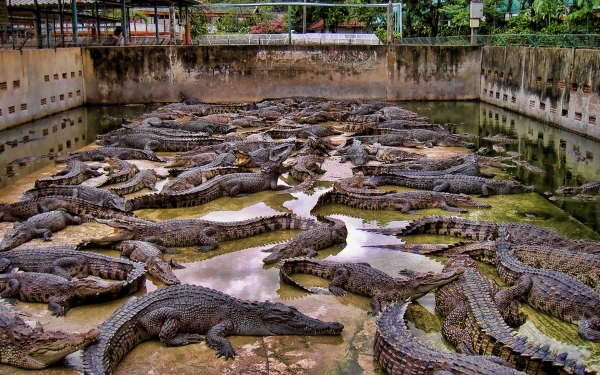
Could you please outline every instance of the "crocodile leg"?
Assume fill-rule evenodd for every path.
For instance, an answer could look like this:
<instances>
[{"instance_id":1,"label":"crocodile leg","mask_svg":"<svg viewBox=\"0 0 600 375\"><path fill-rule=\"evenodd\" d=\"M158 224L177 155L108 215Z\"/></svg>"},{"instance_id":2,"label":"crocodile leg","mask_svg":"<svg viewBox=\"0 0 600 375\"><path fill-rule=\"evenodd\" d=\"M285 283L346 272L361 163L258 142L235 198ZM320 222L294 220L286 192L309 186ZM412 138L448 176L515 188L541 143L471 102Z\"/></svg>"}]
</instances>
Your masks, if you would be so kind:
<instances>
[{"instance_id":1,"label":"crocodile leg","mask_svg":"<svg viewBox=\"0 0 600 375\"><path fill-rule=\"evenodd\" d=\"M442 201L438 202L438 207L444 210L451 212L454 212L465 213L469 211L466 209L459 208L448 205L447 201L441 200Z\"/></svg>"},{"instance_id":2,"label":"crocodile leg","mask_svg":"<svg viewBox=\"0 0 600 375\"><path fill-rule=\"evenodd\" d=\"M506 290L502 290L497 293L494 298L500 311L502 311L509 307L510 303L515 299L528 293L531 288L533 283L532 279L530 275L524 274L519 279L515 285Z\"/></svg>"},{"instance_id":3,"label":"crocodile leg","mask_svg":"<svg viewBox=\"0 0 600 375\"><path fill-rule=\"evenodd\" d=\"M174 260L175 259L170 258L169 260L168 258L168 263L172 268L179 269L185 269L185 266L182 265Z\"/></svg>"},{"instance_id":4,"label":"crocodile leg","mask_svg":"<svg viewBox=\"0 0 600 375\"><path fill-rule=\"evenodd\" d=\"M63 212L63 214L68 224L71 224L78 225L82 223L82 219L80 217L76 216L74 216L66 212Z\"/></svg>"},{"instance_id":5,"label":"crocodile leg","mask_svg":"<svg viewBox=\"0 0 600 375\"><path fill-rule=\"evenodd\" d=\"M580 336L594 342L600 342L600 317L597 316L586 320L582 320L579 324L578 332Z\"/></svg>"},{"instance_id":6,"label":"crocodile leg","mask_svg":"<svg viewBox=\"0 0 600 375\"><path fill-rule=\"evenodd\" d=\"M32 232L37 236L39 236L43 237L43 240L46 241L51 241L52 233L49 229L45 228L32 228L31 231Z\"/></svg>"},{"instance_id":7,"label":"crocodile leg","mask_svg":"<svg viewBox=\"0 0 600 375\"><path fill-rule=\"evenodd\" d=\"M479 196L480 197L489 197L490 193L490 187L488 185L484 184L483 184L481 188L482 192Z\"/></svg>"},{"instance_id":8,"label":"crocodile leg","mask_svg":"<svg viewBox=\"0 0 600 375\"><path fill-rule=\"evenodd\" d=\"M9 260L5 258L0 258L0 272L4 272L10 265L10 260Z\"/></svg>"},{"instance_id":9,"label":"crocodile leg","mask_svg":"<svg viewBox=\"0 0 600 375\"><path fill-rule=\"evenodd\" d=\"M141 325L150 333L153 335L158 334L160 341L167 346L183 346L201 342L201 337L199 334L187 333L179 333L180 313L176 309L169 307L164 307L150 312L143 316L140 320Z\"/></svg>"},{"instance_id":10,"label":"crocodile leg","mask_svg":"<svg viewBox=\"0 0 600 375\"><path fill-rule=\"evenodd\" d=\"M440 192L444 192L448 191L450 186L449 182L442 180L437 180L433 182L433 191Z\"/></svg>"},{"instance_id":11,"label":"crocodile leg","mask_svg":"<svg viewBox=\"0 0 600 375\"><path fill-rule=\"evenodd\" d=\"M70 300L64 297L52 296L48 303L48 308L53 316L64 316L70 308Z\"/></svg>"},{"instance_id":12,"label":"crocodile leg","mask_svg":"<svg viewBox=\"0 0 600 375\"><path fill-rule=\"evenodd\" d=\"M84 272L85 266L81 260L75 257L63 257L55 260L52 264L51 273L65 278L69 280L73 279L77 276L83 277L88 276L86 272ZM77 269L79 272L75 275L71 275L66 269L68 268L73 269Z\"/></svg>"},{"instance_id":13,"label":"crocodile leg","mask_svg":"<svg viewBox=\"0 0 600 375\"><path fill-rule=\"evenodd\" d=\"M334 277L330 283L328 288L330 292L337 296L342 296L346 295L346 291L343 289L343 285L346 283L350 276L350 271L346 268L342 267L338 267L335 271Z\"/></svg>"},{"instance_id":14,"label":"crocodile leg","mask_svg":"<svg viewBox=\"0 0 600 375\"><path fill-rule=\"evenodd\" d=\"M442 328L443 337L453 345L459 353L473 355L479 354L475 351L471 336L465 329L464 323L467 318L467 308L463 305L458 305L445 318Z\"/></svg>"},{"instance_id":15,"label":"crocodile leg","mask_svg":"<svg viewBox=\"0 0 600 375\"><path fill-rule=\"evenodd\" d=\"M226 336L233 333L233 323L229 320L224 320L214 326L207 332L206 337L206 341L208 346L213 349L217 351L217 357L234 358L236 354L231 344L225 337Z\"/></svg>"},{"instance_id":16,"label":"crocodile leg","mask_svg":"<svg viewBox=\"0 0 600 375\"><path fill-rule=\"evenodd\" d=\"M18 295L20 288L20 284L19 280L15 279L12 279L8 281L8 285L6 289L0 293L0 297L5 298L16 298Z\"/></svg>"}]
</instances>

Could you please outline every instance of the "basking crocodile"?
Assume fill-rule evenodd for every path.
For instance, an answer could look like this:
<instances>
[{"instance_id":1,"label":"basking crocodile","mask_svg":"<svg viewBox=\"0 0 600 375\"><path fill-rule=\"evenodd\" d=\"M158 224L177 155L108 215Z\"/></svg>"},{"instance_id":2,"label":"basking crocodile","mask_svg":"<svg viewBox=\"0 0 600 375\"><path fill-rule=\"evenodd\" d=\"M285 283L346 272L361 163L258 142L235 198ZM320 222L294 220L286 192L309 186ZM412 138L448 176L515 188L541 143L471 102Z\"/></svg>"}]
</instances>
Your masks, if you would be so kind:
<instances>
[{"instance_id":1,"label":"basking crocodile","mask_svg":"<svg viewBox=\"0 0 600 375\"><path fill-rule=\"evenodd\" d=\"M305 230L288 242L274 246L262 251L272 253L263 259L264 264L270 264L275 263L281 260L301 256L313 257L318 254L317 251L336 245L341 245L345 244L348 233L345 223L341 220L329 217L318 217L324 223Z\"/></svg>"},{"instance_id":2,"label":"basking crocodile","mask_svg":"<svg viewBox=\"0 0 600 375\"><path fill-rule=\"evenodd\" d=\"M531 341L528 337L521 335L507 325L516 326L524 323L526 317L518 311L519 304L512 299L502 300L505 295L494 281L480 274L473 260L466 255L453 255L444 267L444 271L449 272L459 268L465 270L461 277L452 282L438 288L435 296L437 312L445 318L442 329L442 335L456 348L459 353L473 355L494 355L505 360L517 369L532 374L585 374L585 366L577 363L572 359L567 359L567 353L553 354L546 347Z\"/></svg>"},{"instance_id":3,"label":"basking crocodile","mask_svg":"<svg viewBox=\"0 0 600 375\"><path fill-rule=\"evenodd\" d=\"M225 140L219 137L210 137L206 136L200 137L171 137L145 132L135 132L106 137L106 141L99 141L104 145L110 147L124 147L156 152L160 151L167 152L174 152L189 151L197 147L221 143Z\"/></svg>"},{"instance_id":4,"label":"basking crocodile","mask_svg":"<svg viewBox=\"0 0 600 375\"><path fill-rule=\"evenodd\" d=\"M344 150L340 152L341 157L339 162L345 162L349 160L355 165L358 166L367 164L371 160L375 160L374 156L369 154L365 146L363 146L361 141L357 139L354 139L351 145Z\"/></svg>"},{"instance_id":5,"label":"basking crocodile","mask_svg":"<svg viewBox=\"0 0 600 375\"><path fill-rule=\"evenodd\" d=\"M408 298L415 300L423 296L438 287L454 280L462 274L463 270L456 270L439 274L410 272L408 277L394 278L384 272L371 267L368 263L339 262L317 259L294 258L283 260L280 266L280 280L313 293L318 292L318 289L303 286L290 278L290 274L299 273L309 274L332 280L328 288L331 293L337 296L345 295L347 291L358 294L371 297L372 315L377 314L385 303L390 303Z\"/></svg>"},{"instance_id":6,"label":"basking crocodile","mask_svg":"<svg viewBox=\"0 0 600 375\"><path fill-rule=\"evenodd\" d=\"M164 160L155 155L151 150L141 150L132 148L116 147L98 147L91 150L79 151L67 154L66 156L54 159L57 163L64 162L75 159L82 161L103 161L107 158L116 158L126 160L148 160L158 162L164 162Z\"/></svg>"},{"instance_id":7,"label":"basking crocodile","mask_svg":"<svg viewBox=\"0 0 600 375\"><path fill-rule=\"evenodd\" d=\"M277 154L282 153L287 153L288 155L292 152L287 148L292 148L293 150L294 144L292 143L284 143L280 144L277 144L271 147L261 148L249 152L241 151L236 152L237 161L237 165L248 167L258 167L260 168L263 164L276 157Z\"/></svg>"},{"instance_id":8,"label":"basking crocodile","mask_svg":"<svg viewBox=\"0 0 600 375\"><path fill-rule=\"evenodd\" d=\"M348 178L340 179L334 182L333 187L334 192L354 194L371 196L374 195L384 195L396 192L394 191L377 189L377 186L373 184L366 180L364 173L359 171L354 173L352 177Z\"/></svg>"},{"instance_id":9,"label":"basking crocodile","mask_svg":"<svg viewBox=\"0 0 600 375\"><path fill-rule=\"evenodd\" d=\"M169 286L149 293L140 298L132 299L120 308L99 327L102 333L98 342L85 349L83 355L83 363L84 373L88 375L113 374L122 358L137 345L158 336L161 342L167 346L181 346L201 342L201 334L206 334L206 342L209 347L217 351L217 357L234 358L236 354L226 336L237 335L265 336L274 335L339 335L343 329L343 324L325 322L306 316L295 308L280 303L244 301L202 286L185 284Z\"/></svg>"},{"instance_id":10,"label":"basking crocodile","mask_svg":"<svg viewBox=\"0 0 600 375\"><path fill-rule=\"evenodd\" d=\"M452 374L508 375L526 374L520 371L509 368L498 363L499 359L495 357L473 356L444 352L433 349L419 342L411 333L405 323L404 318L409 301L396 303L385 309L378 317L374 345L374 355L377 361L386 372L391 375L418 375L437 374L441 375Z\"/></svg>"},{"instance_id":11,"label":"basking crocodile","mask_svg":"<svg viewBox=\"0 0 600 375\"><path fill-rule=\"evenodd\" d=\"M45 331L37 320L33 325L27 323L22 317L23 313L12 307L6 300L0 300L0 340L2 344L0 348L0 363L20 368L32 370L42 369L61 361L68 355L94 342L100 336L100 331L95 328L83 333L69 333L61 331Z\"/></svg>"},{"instance_id":12,"label":"basking crocodile","mask_svg":"<svg viewBox=\"0 0 600 375\"><path fill-rule=\"evenodd\" d=\"M148 271L148 273L166 285L180 284L179 280L172 272L171 267L180 269L185 268L172 259L165 260L163 256L163 249L152 243L144 241L127 240L122 241L115 245L115 248L120 251L122 256L144 263Z\"/></svg>"},{"instance_id":13,"label":"basking crocodile","mask_svg":"<svg viewBox=\"0 0 600 375\"><path fill-rule=\"evenodd\" d=\"M89 303L95 303L107 300L104 297L108 295L114 295L113 290L119 283L112 283L96 277L91 276L81 279L68 280L60 276L45 273L27 272L21 272L9 274L0 274L0 297L5 298L16 298L22 301L29 302L48 303L48 308L54 316L64 316L71 307Z\"/></svg>"},{"instance_id":14,"label":"basking crocodile","mask_svg":"<svg viewBox=\"0 0 600 375\"><path fill-rule=\"evenodd\" d=\"M97 205L104 206L123 211L130 211L125 199L107 190L89 186L74 186L66 185L64 186L58 186L36 189L30 189L23 194L23 200L32 200L40 197L53 196L64 196L82 199L83 200L88 201Z\"/></svg>"},{"instance_id":15,"label":"basking crocodile","mask_svg":"<svg viewBox=\"0 0 600 375\"><path fill-rule=\"evenodd\" d=\"M23 221L35 215L49 211L61 209L73 215L84 217L111 218L117 215L131 215L130 212L114 209L115 208L101 206L82 199L64 196L45 196L39 198L11 203L0 203L0 221Z\"/></svg>"},{"instance_id":16,"label":"basking crocodile","mask_svg":"<svg viewBox=\"0 0 600 375\"><path fill-rule=\"evenodd\" d=\"M280 214L271 216L254 218L242 221L224 222L219 222L200 219L174 219L157 222L148 221L136 218L125 217L106 220L101 219L97 221L121 229L119 234L98 239L90 239L89 242L101 245L105 245L124 240L138 240L150 242L167 247L198 246L198 250L204 252L217 248L219 242L229 240L236 240L271 231L297 229L305 230L316 225L314 220L303 218L290 214Z\"/></svg>"},{"instance_id":17,"label":"basking crocodile","mask_svg":"<svg viewBox=\"0 0 600 375\"><path fill-rule=\"evenodd\" d=\"M147 208L162 208L189 207L203 204L225 196L241 196L266 190L281 190L286 188L278 185L278 180L283 170L281 164L289 155L291 148L287 152L279 154L268 162L263 165L260 173L234 173L218 176L193 188L179 192L150 194L135 198L128 201L132 210Z\"/></svg>"},{"instance_id":18,"label":"basking crocodile","mask_svg":"<svg viewBox=\"0 0 600 375\"><path fill-rule=\"evenodd\" d=\"M160 176L156 172L154 169L145 169L140 171L135 175L128 181L118 185L109 187L108 190L120 196L130 194L147 188L153 191L157 191L155 185L157 181Z\"/></svg>"},{"instance_id":19,"label":"basking crocodile","mask_svg":"<svg viewBox=\"0 0 600 375\"><path fill-rule=\"evenodd\" d=\"M51 241L52 232L60 231L68 225L78 225L82 223L82 219L78 216L74 216L62 210L55 210L32 216L24 222L18 222L13 225L13 229L6 232L4 238L0 244L0 251L4 251L12 249L37 237L43 237L44 241Z\"/></svg>"},{"instance_id":20,"label":"basking crocodile","mask_svg":"<svg viewBox=\"0 0 600 375\"><path fill-rule=\"evenodd\" d=\"M208 135L219 134L224 134L232 132L237 130L238 126L213 122L197 121L192 121L184 123L177 123L166 121L160 121L162 122L152 124L153 127L173 129L180 131L184 131L196 133L207 133Z\"/></svg>"},{"instance_id":21,"label":"basking crocodile","mask_svg":"<svg viewBox=\"0 0 600 375\"><path fill-rule=\"evenodd\" d=\"M434 158L426 158L393 164L384 164L372 166L363 166L354 168L353 171L361 171L369 175L375 175L389 174L407 176L436 176L456 174L487 177L493 177L493 174L482 173L479 168L478 159L477 154L470 154L466 156L461 156L442 159ZM449 166L440 170L439 166Z\"/></svg>"},{"instance_id":22,"label":"basking crocodile","mask_svg":"<svg viewBox=\"0 0 600 375\"><path fill-rule=\"evenodd\" d=\"M382 134L385 132L407 138L422 143L426 147L440 146L451 147L464 147L473 148L474 144L466 141L460 137L445 130L440 128L436 129L430 129L416 128L399 130L379 128L379 132Z\"/></svg>"},{"instance_id":23,"label":"basking crocodile","mask_svg":"<svg viewBox=\"0 0 600 375\"><path fill-rule=\"evenodd\" d=\"M107 180L103 183L97 186L99 187L101 186L125 182L131 179L135 174L139 172L139 168L135 165L123 160L116 158L110 158L106 160L109 165L108 170L109 171Z\"/></svg>"},{"instance_id":24,"label":"basking crocodile","mask_svg":"<svg viewBox=\"0 0 600 375\"><path fill-rule=\"evenodd\" d=\"M422 142L417 141L406 135L396 134L383 134L381 135L355 136L352 138L357 139L364 143L368 143L372 144L377 143L383 146L407 147L418 148L422 148L424 147Z\"/></svg>"},{"instance_id":25,"label":"basking crocodile","mask_svg":"<svg viewBox=\"0 0 600 375\"><path fill-rule=\"evenodd\" d=\"M303 126L293 129L284 130L282 129L277 130L277 129L268 130L264 133L267 134L272 138L275 139L280 139L292 137L305 138L313 137L320 138L336 135L340 135L344 133L333 128L335 127L324 125L306 125L308 126Z\"/></svg>"},{"instance_id":26,"label":"basking crocodile","mask_svg":"<svg viewBox=\"0 0 600 375\"><path fill-rule=\"evenodd\" d=\"M220 155L231 155L233 159L232 163L235 162L235 155L229 152L225 151L221 151L217 152L203 152L201 153L195 152L191 154L177 154L172 160L169 164L165 165L165 168L183 168L201 166L206 164L211 163Z\"/></svg>"},{"instance_id":27,"label":"basking crocodile","mask_svg":"<svg viewBox=\"0 0 600 375\"><path fill-rule=\"evenodd\" d=\"M234 155L229 153L218 154L214 161L203 165L182 170L171 169L169 173L175 177L165 184L160 192L167 193L178 192L195 187L208 180L207 175L212 170L218 168L231 167L236 159ZM231 173L240 172L247 172L238 168L231 171Z\"/></svg>"},{"instance_id":28,"label":"basking crocodile","mask_svg":"<svg viewBox=\"0 0 600 375\"><path fill-rule=\"evenodd\" d=\"M314 154L298 156L296 160L289 172L290 176L296 180L301 181L301 183L279 192L278 194L289 194L307 190L313 187L316 175L327 172L321 168L324 158Z\"/></svg>"},{"instance_id":29,"label":"basking crocodile","mask_svg":"<svg viewBox=\"0 0 600 375\"><path fill-rule=\"evenodd\" d=\"M35 182L35 188L39 188L62 185L77 185L90 178L103 175L102 173L91 167L79 160L70 160L64 170L57 173L49 178L37 179Z\"/></svg>"},{"instance_id":30,"label":"basking crocodile","mask_svg":"<svg viewBox=\"0 0 600 375\"><path fill-rule=\"evenodd\" d=\"M596 253L600 252L600 243L588 242L569 239L554 231L543 227L522 223L500 223L477 221L454 217L442 216L430 216L410 222L407 226L400 228L362 229L367 231L385 234L403 235L425 233L453 236L478 241L493 240L497 239L498 227L506 228L512 241L518 244L522 243L532 245L537 245L557 247L579 252Z\"/></svg>"},{"instance_id":31,"label":"basking crocodile","mask_svg":"<svg viewBox=\"0 0 600 375\"><path fill-rule=\"evenodd\" d=\"M53 274L68 279L92 276L108 279L121 281L121 283L115 283L110 300L137 292L144 286L146 271L143 264L139 262L90 252L78 251L66 246L57 246L55 247L42 247L23 250L14 250L3 252L0 256L0 272L17 268L22 271L29 272L36 272Z\"/></svg>"},{"instance_id":32,"label":"basking crocodile","mask_svg":"<svg viewBox=\"0 0 600 375\"><path fill-rule=\"evenodd\" d=\"M512 251L507 228L501 225L498 229L498 261L496 267L501 279L512 287L506 291L507 296L514 298L523 297L527 303L536 309L571 323L578 324L579 328L578 332L581 337L596 342L600 342L600 296L584 284L560 272L539 269L526 265L519 261Z\"/></svg>"},{"instance_id":33,"label":"basking crocodile","mask_svg":"<svg viewBox=\"0 0 600 375\"><path fill-rule=\"evenodd\" d=\"M378 143L374 143L374 144L366 146L367 150L372 154L379 160L386 163L395 163L409 159L419 159L423 158L423 155L407 151L401 148L392 146L384 146ZM354 168L360 168L369 167L371 166L358 166Z\"/></svg>"},{"instance_id":34,"label":"basking crocodile","mask_svg":"<svg viewBox=\"0 0 600 375\"><path fill-rule=\"evenodd\" d=\"M471 194L477 194L482 197L486 197L492 194L516 194L530 192L534 190L533 186L527 187L516 181L510 180L495 180L482 177L457 174L434 176L414 176L390 174L375 175L368 178L370 182L378 186L385 185L392 185L403 186L415 189L454 193Z\"/></svg>"},{"instance_id":35,"label":"basking crocodile","mask_svg":"<svg viewBox=\"0 0 600 375\"><path fill-rule=\"evenodd\" d=\"M342 193L334 191L330 191L321 195L311 212L327 204L343 204L355 208L370 210L397 210L409 214L419 214L415 210L430 208L439 208L447 211L456 212L468 212L468 210L459 207L466 207L489 208L491 205L474 201L469 195L447 193L428 191L412 191L400 193L392 193L380 196L372 196Z\"/></svg>"}]
</instances>

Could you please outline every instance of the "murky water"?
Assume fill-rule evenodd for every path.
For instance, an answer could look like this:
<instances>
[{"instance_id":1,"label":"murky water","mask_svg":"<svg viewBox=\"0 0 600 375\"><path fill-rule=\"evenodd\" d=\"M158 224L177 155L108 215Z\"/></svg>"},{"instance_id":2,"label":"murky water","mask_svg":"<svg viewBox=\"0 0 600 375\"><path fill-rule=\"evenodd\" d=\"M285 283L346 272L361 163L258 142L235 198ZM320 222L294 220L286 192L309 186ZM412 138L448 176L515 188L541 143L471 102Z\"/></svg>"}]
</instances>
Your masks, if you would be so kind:
<instances>
[{"instance_id":1,"label":"murky water","mask_svg":"<svg viewBox=\"0 0 600 375\"><path fill-rule=\"evenodd\" d=\"M183 283L200 284L243 299L280 301L294 306L306 314L324 320L341 322L346 326L341 337L229 337L239 356L233 361L218 359L204 343L175 348L166 348L157 341L146 342L135 349L120 363L116 374L381 374L372 354L375 319L367 314L371 310L369 298L349 294L342 297L309 294L279 282L277 267L263 265L262 260L266 255L262 250L275 243L288 240L300 232L282 231L220 244L218 249L207 254L200 254L192 248L182 248L180 254L171 256L187 268L174 271ZM281 212L291 212L304 216L316 214L331 215L344 221L349 231L346 247L321 250L318 257L342 261L365 262L392 275L405 268L421 271L441 271L443 260L363 246L402 242L452 242L456 240L437 236L414 236L399 238L360 231L361 227L380 227L402 225L416 216L389 211L377 212L354 209L340 205L328 205L316 211L311 210L319 196L329 189L333 180L350 175L350 163L341 163L334 157L323 166L327 171L313 190L306 193L278 194L268 191L241 198L222 198L198 207L175 209L136 211L137 215L145 219L162 220L178 217L200 217L212 220L232 221ZM598 144L501 110L476 103L410 103L407 107L431 117L433 122L456 122L456 131L485 135L503 133L519 137L519 144L509 146L510 150L519 151L533 164L552 173L537 177L515 167L513 174L536 185L539 191L553 190L562 183L568 169L572 176L582 175L586 180L600 179L599 172L587 164L575 163L566 151L561 151L561 139L566 142L565 150L575 144L599 157ZM492 209L473 210L459 216L479 220L524 221L552 228L570 237L600 241L595 224L587 227L538 192L513 196L493 196L486 199ZM558 352L567 350L590 366L600 370L600 345L578 339L576 327L528 309L528 321L521 331L549 345ZM28 312L48 329L82 331L95 327L125 302L126 298L108 303L73 308L64 318L52 317L44 304L19 303L18 307ZM430 293L409 309L410 328L420 340L441 350L451 351L440 335L440 321L434 313L434 296ZM53 234L53 244L76 244L84 238L113 234L113 228L97 223L84 223ZM32 173L22 171L19 179L0 191L5 201L15 201L23 191L32 187L34 179L58 171L56 166L49 164ZM77 352L67 358L66 364L35 372L0 365L0 374L75 374L81 370L81 356ZM302 283L326 287L328 283L314 276L297 277ZM140 295L163 286L150 277ZM423 210L423 215L449 215L445 210ZM463 150L437 148L426 152L468 152ZM556 143L556 158L543 152ZM490 266L480 265L486 274L495 276L495 272ZM135 161L141 169L156 165L150 162ZM0 223L0 236L10 227L12 223ZM23 246L44 246L43 240L38 239ZM596 210L587 223L597 223ZM95 134L83 133L88 144ZM87 185L95 185L100 178L85 181ZM284 174L281 183L293 183ZM103 251L108 254L119 255L113 251ZM495 112L501 120L495 122Z\"/></svg>"}]
</instances>

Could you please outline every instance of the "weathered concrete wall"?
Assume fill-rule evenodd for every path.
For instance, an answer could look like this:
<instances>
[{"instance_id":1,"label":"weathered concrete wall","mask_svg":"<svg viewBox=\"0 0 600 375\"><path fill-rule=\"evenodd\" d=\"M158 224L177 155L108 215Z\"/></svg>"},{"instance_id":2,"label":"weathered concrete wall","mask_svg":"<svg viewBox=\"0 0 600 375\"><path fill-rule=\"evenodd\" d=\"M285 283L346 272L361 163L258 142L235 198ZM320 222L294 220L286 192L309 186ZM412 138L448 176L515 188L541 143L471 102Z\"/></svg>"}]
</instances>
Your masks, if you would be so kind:
<instances>
[{"instance_id":1,"label":"weathered concrete wall","mask_svg":"<svg viewBox=\"0 0 600 375\"><path fill-rule=\"evenodd\" d=\"M515 111L540 120L560 126L596 139L600 139L600 52L595 50L556 49L508 47L484 47L482 56L480 100Z\"/></svg>"},{"instance_id":2,"label":"weathered concrete wall","mask_svg":"<svg viewBox=\"0 0 600 375\"><path fill-rule=\"evenodd\" d=\"M178 100L180 92L207 102L249 101L296 96L325 97L335 99L409 100L439 99L454 100L478 99L480 49L476 47L388 46L215 46L205 47L159 46L152 47L110 48L84 48L83 57L86 86L86 100L90 103L168 102Z\"/></svg>"},{"instance_id":3,"label":"weathered concrete wall","mask_svg":"<svg viewBox=\"0 0 600 375\"><path fill-rule=\"evenodd\" d=\"M0 130L79 106L84 104L83 69L80 49L75 48L50 50L52 49L15 51L11 50L0 51Z\"/></svg>"}]
</instances>

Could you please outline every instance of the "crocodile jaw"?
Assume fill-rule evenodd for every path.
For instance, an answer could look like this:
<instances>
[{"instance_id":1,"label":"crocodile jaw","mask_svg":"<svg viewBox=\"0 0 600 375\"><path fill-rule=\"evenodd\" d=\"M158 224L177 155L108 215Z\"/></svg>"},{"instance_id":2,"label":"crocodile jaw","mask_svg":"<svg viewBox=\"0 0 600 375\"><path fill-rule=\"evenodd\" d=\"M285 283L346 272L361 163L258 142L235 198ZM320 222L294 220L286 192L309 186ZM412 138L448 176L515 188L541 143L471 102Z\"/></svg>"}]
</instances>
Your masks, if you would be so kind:
<instances>
[{"instance_id":1,"label":"crocodile jaw","mask_svg":"<svg viewBox=\"0 0 600 375\"><path fill-rule=\"evenodd\" d=\"M92 343L99 337L100 333L99 329L93 329L85 333L44 332L39 335L35 340L31 340L27 345L30 349L21 354L23 355L17 360L22 363L29 369L41 369L60 361L66 356Z\"/></svg>"},{"instance_id":2,"label":"crocodile jaw","mask_svg":"<svg viewBox=\"0 0 600 375\"><path fill-rule=\"evenodd\" d=\"M464 269L460 268L451 272L444 272L437 274L427 274L415 280L414 290L411 293L411 299L415 300L425 295L434 289L446 284L455 280L459 277L464 273Z\"/></svg>"}]
</instances>

